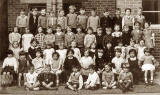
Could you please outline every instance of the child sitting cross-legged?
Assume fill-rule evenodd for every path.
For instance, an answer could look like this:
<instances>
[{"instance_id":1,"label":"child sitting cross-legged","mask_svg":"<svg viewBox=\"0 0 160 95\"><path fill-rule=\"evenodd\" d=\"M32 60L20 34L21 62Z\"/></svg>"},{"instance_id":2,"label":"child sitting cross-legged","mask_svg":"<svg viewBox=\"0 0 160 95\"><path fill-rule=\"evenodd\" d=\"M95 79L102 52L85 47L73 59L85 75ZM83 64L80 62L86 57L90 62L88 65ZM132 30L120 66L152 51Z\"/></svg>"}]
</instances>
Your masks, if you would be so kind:
<instances>
[{"instance_id":1,"label":"child sitting cross-legged","mask_svg":"<svg viewBox=\"0 0 160 95\"><path fill-rule=\"evenodd\" d=\"M24 83L26 90L39 90L39 81L38 83L37 78L38 74L34 71L34 67L32 66L30 66L29 71L26 75L26 82Z\"/></svg>"},{"instance_id":2,"label":"child sitting cross-legged","mask_svg":"<svg viewBox=\"0 0 160 95\"><path fill-rule=\"evenodd\" d=\"M84 82L85 88L86 89L93 90L97 90L99 87L100 83L100 79L96 71L95 70L95 66L94 65L90 65L89 68L90 68L90 72L88 78L86 82Z\"/></svg>"},{"instance_id":3,"label":"child sitting cross-legged","mask_svg":"<svg viewBox=\"0 0 160 95\"><path fill-rule=\"evenodd\" d=\"M108 64L109 65L105 65L105 69L102 73L102 83L103 89L109 89L116 88L116 82L114 77L114 73L113 73L110 65Z\"/></svg>"},{"instance_id":4,"label":"child sitting cross-legged","mask_svg":"<svg viewBox=\"0 0 160 95\"><path fill-rule=\"evenodd\" d=\"M72 68L72 72L73 71L70 76L68 82L65 84L67 84L67 88L68 88L74 91L81 90L83 85L83 79L81 74L79 70L80 69L79 66L76 66Z\"/></svg>"},{"instance_id":5,"label":"child sitting cross-legged","mask_svg":"<svg viewBox=\"0 0 160 95\"><path fill-rule=\"evenodd\" d=\"M44 71L39 74L38 76L38 80L40 83L40 88L46 90L57 90L56 83L56 75L55 75L51 73L51 69L50 65L46 65Z\"/></svg>"}]
</instances>

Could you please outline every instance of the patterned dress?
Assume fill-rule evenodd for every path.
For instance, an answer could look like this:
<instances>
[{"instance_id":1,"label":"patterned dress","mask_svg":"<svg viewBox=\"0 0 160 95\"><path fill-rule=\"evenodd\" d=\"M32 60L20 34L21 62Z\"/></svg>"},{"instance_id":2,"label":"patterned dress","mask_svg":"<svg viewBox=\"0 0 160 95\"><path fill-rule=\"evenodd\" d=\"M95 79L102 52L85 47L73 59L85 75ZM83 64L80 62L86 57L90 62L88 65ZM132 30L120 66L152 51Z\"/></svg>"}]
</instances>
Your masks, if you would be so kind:
<instances>
[{"instance_id":1,"label":"patterned dress","mask_svg":"<svg viewBox=\"0 0 160 95\"><path fill-rule=\"evenodd\" d=\"M44 43L45 34L43 33L37 33L39 34L35 35L35 39L39 42L38 44L39 48L40 46L42 50L43 49L45 48Z\"/></svg>"},{"instance_id":2,"label":"patterned dress","mask_svg":"<svg viewBox=\"0 0 160 95\"><path fill-rule=\"evenodd\" d=\"M152 39L153 41L152 36L152 31L147 29L144 29L143 34L143 39L145 40L145 44L147 48L153 48L154 47L153 43Z\"/></svg>"}]
</instances>

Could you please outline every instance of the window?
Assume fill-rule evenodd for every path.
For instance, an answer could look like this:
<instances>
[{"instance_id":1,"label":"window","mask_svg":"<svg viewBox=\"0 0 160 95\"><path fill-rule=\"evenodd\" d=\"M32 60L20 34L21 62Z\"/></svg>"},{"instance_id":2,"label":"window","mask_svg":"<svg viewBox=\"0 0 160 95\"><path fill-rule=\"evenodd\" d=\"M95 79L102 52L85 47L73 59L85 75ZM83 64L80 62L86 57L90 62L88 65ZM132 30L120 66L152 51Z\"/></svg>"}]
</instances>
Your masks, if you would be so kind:
<instances>
[{"instance_id":1,"label":"window","mask_svg":"<svg viewBox=\"0 0 160 95\"><path fill-rule=\"evenodd\" d=\"M160 24L160 5L159 7L160 3L160 0L142 0L143 12L143 13L146 18L146 20L150 21L152 24Z\"/></svg>"}]
</instances>

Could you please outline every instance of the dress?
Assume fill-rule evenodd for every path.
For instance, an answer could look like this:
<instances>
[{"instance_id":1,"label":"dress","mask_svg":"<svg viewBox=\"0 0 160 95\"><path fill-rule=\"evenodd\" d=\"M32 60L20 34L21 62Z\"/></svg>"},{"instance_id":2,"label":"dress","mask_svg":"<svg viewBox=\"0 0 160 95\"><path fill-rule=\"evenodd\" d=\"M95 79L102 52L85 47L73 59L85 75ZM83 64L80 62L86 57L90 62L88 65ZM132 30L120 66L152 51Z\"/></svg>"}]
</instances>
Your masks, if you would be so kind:
<instances>
[{"instance_id":1,"label":"dress","mask_svg":"<svg viewBox=\"0 0 160 95\"><path fill-rule=\"evenodd\" d=\"M22 38L23 40L22 46L24 51L27 52L28 52L28 50L31 45L30 43L34 36L32 35L34 34L23 34Z\"/></svg>"},{"instance_id":2,"label":"dress","mask_svg":"<svg viewBox=\"0 0 160 95\"><path fill-rule=\"evenodd\" d=\"M144 53L144 49L147 47L143 46L144 47L139 46L138 48L138 52L137 57L140 61L141 57L145 55Z\"/></svg>"},{"instance_id":3,"label":"dress","mask_svg":"<svg viewBox=\"0 0 160 95\"><path fill-rule=\"evenodd\" d=\"M148 29L144 29L143 34L143 39L145 40L145 44L147 48L153 48L154 46L153 47L152 35L152 31Z\"/></svg>"},{"instance_id":4,"label":"dress","mask_svg":"<svg viewBox=\"0 0 160 95\"><path fill-rule=\"evenodd\" d=\"M74 57L76 57L79 61L81 58L81 53L79 48L72 48L74 51Z\"/></svg>"},{"instance_id":5,"label":"dress","mask_svg":"<svg viewBox=\"0 0 160 95\"><path fill-rule=\"evenodd\" d=\"M51 72L55 74L59 74L63 71L61 70L63 63L63 61L60 57L58 60L54 60L52 59L50 63L51 68Z\"/></svg>"},{"instance_id":6,"label":"dress","mask_svg":"<svg viewBox=\"0 0 160 95\"><path fill-rule=\"evenodd\" d=\"M44 61L41 57L39 58L37 58L37 57L32 60L33 67L34 65L35 72L39 74L40 73L43 71L45 64L44 66Z\"/></svg>"},{"instance_id":7,"label":"dress","mask_svg":"<svg viewBox=\"0 0 160 95\"><path fill-rule=\"evenodd\" d=\"M143 60L142 71L148 70L152 70L151 71L155 70L155 66L152 64L154 64L153 61L155 60L153 56L152 55L148 56L144 55L141 59L142 62Z\"/></svg>"},{"instance_id":8,"label":"dress","mask_svg":"<svg viewBox=\"0 0 160 95\"><path fill-rule=\"evenodd\" d=\"M61 49L63 50L58 49L58 50L55 51L58 52L60 56L60 57L63 61L64 64L64 62L66 57L67 51L67 49Z\"/></svg>"},{"instance_id":9,"label":"dress","mask_svg":"<svg viewBox=\"0 0 160 95\"><path fill-rule=\"evenodd\" d=\"M35 35L35 38L38 42L38 47L42 47L40 48L43 49L45 48L44 43L45 34L43 33L39 33Z\"/></svg>"},{"instance_id":10,"label":"dress","mask_svg":"<svg viewBox=\"0 0 160 95\"><path fill-rule=\"evenodd\" d=\"M44 59L45 57L45 64L50 64L50 62L52 59L52 54L56 51L52 48L48 49L45 49L43 52L44 57L45 55Z\"/></svg>"},{"instance_id":11,"label":"dress","mask_svg":"<svg viewBox=\"0 0 160 95\"><path fill-rule=\"evenodd\" d=\"M18 72L21 73L27 73L29 68L30 67L26 64L28 64L28 60L26 58L24 59L19 59L18 61L19 63L19 67Z\"/></svg>"},{"instance_id":12,"label":"dress","mask_svg":"<svg viewBox=\"0 0 160 95\"><path fill-rule=\"evenodd\" d=\"M88 35L85 35L84 41L84 45L86 48L90 48L90 47L92 43L96 43L96 36L93 34L89 35L91 34L86 34Z\"/></svg>"}]
</instances>

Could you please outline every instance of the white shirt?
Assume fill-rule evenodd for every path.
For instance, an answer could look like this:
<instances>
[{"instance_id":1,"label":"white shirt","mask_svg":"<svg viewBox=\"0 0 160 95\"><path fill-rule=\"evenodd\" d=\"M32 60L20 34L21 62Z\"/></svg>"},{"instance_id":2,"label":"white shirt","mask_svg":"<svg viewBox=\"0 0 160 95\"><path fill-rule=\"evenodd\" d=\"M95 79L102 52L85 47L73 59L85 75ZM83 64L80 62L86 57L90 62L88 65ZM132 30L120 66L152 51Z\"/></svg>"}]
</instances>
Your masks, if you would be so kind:
<instances>
[{"instance_id":1,"label":"white shirt","mask_svg":"<svg viewBox=\"0 0 160 95\"><path fill-rule=\"evenodd\" d=\"M117 58L118 57L114 57L112 60L112 63L116 65L115 66L116 71L119 70L121 70L121 66L123 62L124 64L125 60L121 57Z\"/></svg>"},{"instance_id":2,"label":"white shirt","mask_svg":"<svg viewBox=\"0 0 160 95\"><path fill-rule=\"evenodd\" d=\"M55 51L58 52L60 56L60 57L63 61L64 64L65 57L66 59L67 49L65 49L59 50L61 49Z\"/></svg>"},{"instance_id":3,"label":"white shirt","mask_svg":"<svg viewBox=\"0 0 160 95\"><path fill-rule=\"evenodd\" d=\"M144 49L147 47L140 47L139 45L138 50L137 58L140 60L142 57L142 56L146 55L144 53Z\"/></svg>"},{"instance_id":4,"label":"white shirt","mask_svg":"<svg viewBox=\"0 0 160 95\"><path fill-rule=\"evenodd\" d=\"M23 34L22 39L22 46L24 51L27 52L28 52L28 50L31 45L30 43L33 38L34 38L33 34Z\"/></svg>"},{"instance_id":5,"label":"white shirt","mask_svg":"<svg viewBox=\"0 0 160 95\"><path fill-rule=\"evenodd\" d=\"M45 49L43 52L44 57L45 55L45 63L48 64L49 64L49 63L52 58L52 54L56 51L52 48L50 49Z\"/></svg>"},{"instance_id":6,"label":"white shirt","mask_svg":"<svg viewBox=\"0 0 160 95\"><path fill-rule=\"evenodd\" d=\"M97 73L95 72L92 74L90 73L86 82L85 83L91 86L95 86L96 84L100 84L100 79Z\"/></svg>"},{"instance_id":7,"label":"white shirt","mask_svg":"<svg viewBox=\"0 0 160 95\"><path fill-rule=\"evenodd\" d=\"M88 57L83 56L85 57L83 57L80 59L80 63L82 67L87 69L91 64L94 64L94 59L93 61L92 57L88 56Z\"/></svg>"},{"instance_id":8,"label":"white shirt","mask_svg":"<svg viewBox=\"0 0 160 95\"><path fill-rule=\"evenodd\" d=\"M37 78L38 74L34 72L32 75L30 72L26 74L26 81L29 83L33 83L34 85L37 81Z\"/></svg>"},{"instance_id":9,"label":"white shirt","mask_svg":"<svg viewBox=\"0 0 160 95\"><path fill-rule=\"evenodd\" d=\"M74 57L76 57L79 61L81 58L81 54L79 48L72 48L74 51Z\"/></svg>"},{"instance_id":10,"label":"white shirt","mask_svg":"<svg viewBox=\"0 0 160 95\"><path fill-rule=\"evenodd\" d=\"M6 57L8 58L4 58L6 59L4 60L2 68L5 68L7 66L13 66L14 67L14 71L17 71L18 69L18 62L15 57L10 57L12 58Z\"/></svg>"}]
</instances>

